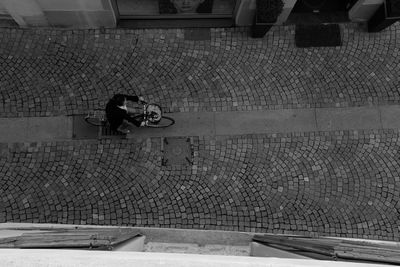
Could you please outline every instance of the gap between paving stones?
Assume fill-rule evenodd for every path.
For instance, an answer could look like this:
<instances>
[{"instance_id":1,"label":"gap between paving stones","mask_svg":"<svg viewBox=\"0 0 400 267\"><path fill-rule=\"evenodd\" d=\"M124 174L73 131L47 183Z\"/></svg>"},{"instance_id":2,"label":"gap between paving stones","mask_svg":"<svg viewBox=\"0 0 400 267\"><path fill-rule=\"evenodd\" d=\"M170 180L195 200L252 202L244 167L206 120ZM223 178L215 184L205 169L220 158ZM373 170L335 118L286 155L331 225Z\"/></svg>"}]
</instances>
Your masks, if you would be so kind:
<instances>
[{"instance_id":1,"label":"gap between paving stones","mask_svg":"<svg viewBox=\"0 0 400 267\"><path fill-rule=\"evenodd\" d=\"M128 138L164 137L181 136L207 136L276 133L351 130L376 129L395 129L400 128L400 123L398 119L400 112L400 105L391 105L389 106L377 106L342 108L285 109L278 110L231 112L207 112L185 113L173 113L167 114L176 120L175 126L165 129L137 128ZM72 117L61 116L59 117L37 117L15 118L0 118L0 142L12 142L47 141L58 140L72 140Z\"/></svg>"}]
</instances>

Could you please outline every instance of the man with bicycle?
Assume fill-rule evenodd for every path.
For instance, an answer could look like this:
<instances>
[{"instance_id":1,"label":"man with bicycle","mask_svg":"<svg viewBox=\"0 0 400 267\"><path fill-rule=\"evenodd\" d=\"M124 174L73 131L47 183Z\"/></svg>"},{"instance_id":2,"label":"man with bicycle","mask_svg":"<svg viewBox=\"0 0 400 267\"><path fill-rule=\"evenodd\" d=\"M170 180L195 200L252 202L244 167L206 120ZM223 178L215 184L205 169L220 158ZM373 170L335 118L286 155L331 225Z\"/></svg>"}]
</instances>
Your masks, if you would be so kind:
<instances>
[{"instance_id":1,"label":"man with bicycle","mask_svg":"<svg viewBox=\"0 0 400 267\"><path fill-rule=\"evenodd\" d=\"M106 116L112 130L120 132L126 134L130 132L129 128L133 125L137 127L146 126L146 121L136 119L128 115L134 113L135 109L130 109L132 108L127 107L127 101L138 102L144 102L144 98L141 96L132 96L121 94L115 94L109 101L106 106Z\"/></svg>"}]
</instances>

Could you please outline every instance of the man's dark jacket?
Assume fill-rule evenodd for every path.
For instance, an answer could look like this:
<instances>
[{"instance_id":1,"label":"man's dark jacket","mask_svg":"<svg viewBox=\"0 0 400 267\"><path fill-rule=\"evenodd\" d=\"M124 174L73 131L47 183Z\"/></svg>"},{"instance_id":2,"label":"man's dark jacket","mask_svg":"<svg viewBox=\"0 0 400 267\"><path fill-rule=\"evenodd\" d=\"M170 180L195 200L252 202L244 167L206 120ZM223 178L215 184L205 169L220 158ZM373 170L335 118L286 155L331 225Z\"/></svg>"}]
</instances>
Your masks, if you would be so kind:
<instances>
[{"instance_id":1,"label":"man's dark jacket","mask_svg":"<svg viewBox=\"0 0 400 267\"><path fill-rule=\"evenodd\" d=\"M124 119L130 122L136 126L139 127L141 123L141 122L134 119L130 116L129 116L127 111L118 107L116 102L115 101L113 97L107 104L106 107L106 113L107 119L110 124L110 128L113 130L117 130L117 129L122 123ZM124 95L128 101L138 102L139 100L138 96L134 96Z\"/></svg>"}]
</instances>

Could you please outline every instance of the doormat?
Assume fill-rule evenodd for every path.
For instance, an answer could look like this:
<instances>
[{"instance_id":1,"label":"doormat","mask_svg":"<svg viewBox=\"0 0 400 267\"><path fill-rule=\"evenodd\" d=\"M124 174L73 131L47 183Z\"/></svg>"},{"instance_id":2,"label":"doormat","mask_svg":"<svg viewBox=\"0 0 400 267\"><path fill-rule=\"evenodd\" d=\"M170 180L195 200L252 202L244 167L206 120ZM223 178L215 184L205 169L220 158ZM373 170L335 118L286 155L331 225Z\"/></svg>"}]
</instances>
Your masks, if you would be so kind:
<instances>
[{"instance_id":1,"label":"doormat","mask_svg":"<svg viewBox=\"0 0 400 267\"><path fill-rule=\"evenodd\" d=\"M304 24L302 25L296 25L295 34L295 40L296 46L301 48L312 47L324 47L341 46L342 44L341 33L340 28L338 24L316 25L308 25Z\"/></svg>"},{"instance_id":2,"label":"doormat","mask_svg":"<svg viewBox=\"0 0 400 267\"><path fill-rule=\"evenodd\" d=\"M163 138L162 143L162 153L163 151L162 164L163 166L186 165L192 165L193 161L193 147L191 138L175 137L169 137L167 138Z\"/></svg>"}]
</instances>

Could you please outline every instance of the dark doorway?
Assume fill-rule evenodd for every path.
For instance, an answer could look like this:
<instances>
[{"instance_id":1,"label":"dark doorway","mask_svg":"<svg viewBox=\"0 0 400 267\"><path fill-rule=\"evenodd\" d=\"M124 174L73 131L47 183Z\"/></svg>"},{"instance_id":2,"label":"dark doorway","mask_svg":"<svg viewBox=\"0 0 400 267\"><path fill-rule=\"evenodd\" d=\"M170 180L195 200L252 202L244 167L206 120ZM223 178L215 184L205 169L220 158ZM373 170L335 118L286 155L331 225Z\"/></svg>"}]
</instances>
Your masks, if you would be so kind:
<instances>
[{"instance_id":1,"label":"dark doorway","mask_svg":"<svg viewBox=\"0 0 400 267\"><path fill-rule=\"evenodd\" d=\"M189 1L167 0L112 0L113 5L117 15L119 27L134 28L194 28L203 27L207 28L214 27L229 27L234 26L234 13L236 6L236 0L213 0Z\"/></svg>"},{"instance_id":2,"label":"dark doorway","mask_svg":"<svg viewBox=\"0 0 400 267\"><path fill-rule=\"evenodd\" d=\"M358 0L297 0L297 1L288 19L288 24L305 24L312 23L310 24L327 23L333 23L348 22L348 11Z\"/></svg>"}]
</instances>

